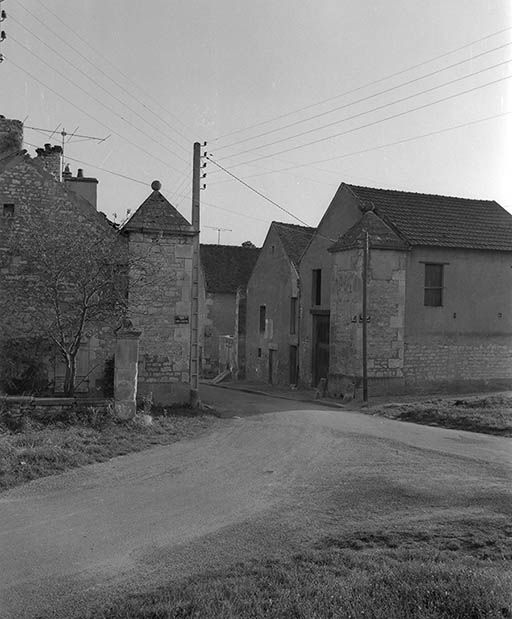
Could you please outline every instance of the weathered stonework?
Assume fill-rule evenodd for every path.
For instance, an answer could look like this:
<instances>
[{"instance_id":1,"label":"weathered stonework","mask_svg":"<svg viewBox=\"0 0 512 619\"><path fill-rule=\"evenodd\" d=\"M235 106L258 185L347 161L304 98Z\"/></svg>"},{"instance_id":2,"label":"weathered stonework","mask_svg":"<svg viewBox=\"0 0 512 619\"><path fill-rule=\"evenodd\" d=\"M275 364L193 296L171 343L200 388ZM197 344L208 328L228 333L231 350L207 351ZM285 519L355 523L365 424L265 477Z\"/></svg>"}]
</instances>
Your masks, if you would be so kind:
<instances>
[{"instance_id":1,"label":"weathered stonework","mask_svg":"<svg viewBox=\"0 0 512 619\"><path fill-rule=\"evenodd\" d=\"M406 253L399 251L374 249L370 255L367 286L368 330L368 377L372 384L403 382L404 363L405 283ZM334 262L331 295L331 343L329 389L332 394L338 396L343 393L343 387L349 384L347 380L359 384L362 374L362 272L363 250L355 248L334 254Z\"/></svg>"}]
</instances>

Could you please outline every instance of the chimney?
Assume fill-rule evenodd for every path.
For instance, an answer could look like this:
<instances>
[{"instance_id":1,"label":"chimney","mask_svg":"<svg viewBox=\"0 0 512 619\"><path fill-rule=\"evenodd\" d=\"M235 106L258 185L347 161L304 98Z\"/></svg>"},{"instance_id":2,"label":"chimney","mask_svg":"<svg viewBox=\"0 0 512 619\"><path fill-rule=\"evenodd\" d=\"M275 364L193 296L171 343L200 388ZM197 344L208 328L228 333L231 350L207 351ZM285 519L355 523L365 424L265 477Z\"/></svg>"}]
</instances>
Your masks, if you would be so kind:
<instances>
[{"instance_id":1,"label":"chimney","mask_svg":"<svg viewBox=\"0 0 512 619\"><path fill-rule=\"evenodd\" d=\"M53 146L48 143L42 148L37 148L36 150L37 156L35 160L40 164L45 171L53 176L57 181L62 182L62 147L57 145Z\"/></svg>"},{"instance_id":2,"label":"chimney","mask_svg":"<svg viewBox=\"0 0 512 619\"><path fill-rule=\"evenodd\" d=\"M89 202L97 210L97 191L98 179L91 177L85 177L83 173L83 169L79 168L77 171L77 176L74 178L69 169L69 165L66 165L63 175L63 180L66 187Z\"/></svg>"},{"instance_id":3,"label":"chimney","mask_svg":"<svg viewBox=\"0 0 512 619\"><path fill-rule=\"evenodd\" d=\"M22 150L23 142L23 123L18 120L8 119L1 115L0 116L0 156L10 154Z\"/></svg>"}]
</instances>

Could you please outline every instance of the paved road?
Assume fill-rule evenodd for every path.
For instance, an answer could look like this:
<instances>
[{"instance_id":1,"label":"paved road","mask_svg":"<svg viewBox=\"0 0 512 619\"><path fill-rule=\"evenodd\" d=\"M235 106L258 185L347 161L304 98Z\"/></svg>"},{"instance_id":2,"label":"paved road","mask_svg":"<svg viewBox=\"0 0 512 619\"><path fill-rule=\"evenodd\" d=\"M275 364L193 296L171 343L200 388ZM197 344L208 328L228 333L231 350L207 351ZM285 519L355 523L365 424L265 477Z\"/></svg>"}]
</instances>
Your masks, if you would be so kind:
<instances>
[{"instance_id":1,"label":"paved road","mask_svg":"<svg viewBox=\"0 0 512 619\"><path fill-rule=\"evenodd\" d=\"M368 526L398 526L413 519L512 513L510 485L512 466L510 442L506 439L413 425L359 414L209 387L203 390L203 398L233 414L208 435L116 459L29 484L0 495L0 615L2 619L32 617L75 617L105 598L126 590L133 591L242 559L292 551L332 532Z\"/></svg>"}]
</instances>

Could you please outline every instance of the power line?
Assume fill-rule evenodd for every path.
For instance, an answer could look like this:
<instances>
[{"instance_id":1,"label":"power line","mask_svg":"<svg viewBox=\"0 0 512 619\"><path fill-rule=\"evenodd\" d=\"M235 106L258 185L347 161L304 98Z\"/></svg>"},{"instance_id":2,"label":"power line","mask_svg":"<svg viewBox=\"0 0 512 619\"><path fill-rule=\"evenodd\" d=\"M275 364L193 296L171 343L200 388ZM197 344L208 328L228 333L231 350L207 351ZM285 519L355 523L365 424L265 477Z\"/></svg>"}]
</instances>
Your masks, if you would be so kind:
<instances>
[{"instance_id":1,"label":"power line","mask_svg":"<svg viewBox=\"0 0 512 619\"><path fill-rule=\"evenodd\" d=\"M83 42L90 51L91 48L90 43L81 36L80 33L75 30L63 21L61 17L50 9L45 3L41 3L39 6L52 15L75 36ZM97 56L101 58L106 63L110 65L114 70L125 78L129 83L133 85L142 93L142 89L128 77L122 70L106 57L101 56L97 51L93 49ZM161 105L156 98L147 93L144 93L147 98L152 100L156 104L167 114L171 116L181 125L192 133L192 129L188 126L174 114ZM179 135L187 142L191 142L190 138L189 138L174 127L166 122L166 121L144 104L132 95L135 100L163 122Z\"/></svg>"},{"instance_id":2,"label":"power line","mask_svg":"<svg viewBox=\"0 0 512 619\"><path fill-rule=\"evenodd\" d=\"M188 139L178 131L142 102L137 99L134 95L115 80L112 76L108 74L95 64L92 62L83 54L51 28L39 17L16 0L14 1L20 6L36 20L67 46L88 63L129 96L135 100L141 105L166 124L174 131L180 135L186 140Z\"/></svg>"},{"instance_id":3,"label":"power line","mask_svg":"<svg viewBox=\"0 0 512 619\"><path fill-rule=\"evenodd\" d=\"M221 151L227 148L271 134L333 113L354 105L361 103L419 81L438 74L471 61L488 54L510 46L512 41L504 44L463 60L407 81L345 104L325 111L264 132L251 136L245 138L220 147L217 151ZM458 79L465 79L463 77Z\"/></svg>"},{"instance_id":4,"label":"power line","mask_svg":"<svg viewBox=\"0 0 512 619\"><path fill-rule=\"evenodd\" d=\"M131 181L148 187L149 185L148 183L121 173L110 170L99 166L95 164L71 157L67 156L64 159L73 161L102 171ZM23 141L28 145L37 148L37 146L27 141Z\"/></svg>"},{"instance_id":5,"label":"power line","mask_svg":"<svg viewBox=\"0 0 512 619\"><path fill-rule=\"evenodd\" d=\"M384 144L339 155L311 162L299 164L276 170L270 170L266 172L247 175L243 178L252 178L274 173L280 173L295 169L302 167L308 167L312 165L324 163L370 152L428 137L430 137L458 129L474 125L494 119L506 116L512 114L512 112L506 112L479 119L419 135L413 136ZM218 181L209 184L213 186L223 183L225 181ZM337 172L325 170L323 171L337 174Z\"/></svg>"},{"instance_id":6,"label":"power line","mask_svg":"<svg viewBox=\"0 0 512 619\"><path fill-rule=\"evenodd\" d=\"M274 117L219 136L209 141L212 143L233 135L255 128L317 106L354 93L374 85L378 84L435 61L472 46L483 41L508 31L512 30L511 26L480 38L476 40L417 64L411 66L360 86L331 97L322 100Z\"/></svg>"},{"instance_id":7,"label":"power line","mask_svg":"<svg viewBox=\"0 0 512 619\"><path fill-rule=\"evenodd\" d=\"M211 162L232 177L250 190L255 193L287 214L291 217L298 221L303 225L310 228L317 228L314 226L312 226L293 213L270 198L235 175L220 164L211 158L211 156L206 155L206 159ZM321 236L329 241L334 243L334 240L324 236L320 235Z\"/></svg>"},{"instance_id":8,"label":"power line","mask_svg":"<svg viewBox=\"0 0 512 619\"><path fill-rule=\"evenodd\" d=\"M100 124L119 137L134 147L148 155L161 163L177 172L181 173L177 168L166 162L127 138L121 134L117 132L97 118L65 97L60 93L46 84L41 80L12 60L9 59L9 62L22 71L41 85L49 90L90 118Z\"/></svg>"},{"instance_id":9,"label":"power line","mask_svg":"<svg viewBox=\"0 0 512 619\"><path fill-rule=\"evenodd\" d=\"M40 57L29 48L15 38L11 37L13 41L37 58L41 62L50 68L63 78L68 81L92 99L136 130L146 135L143 131L120 114L93 95L66 75L61 72L48 62ZM124 106L131 112L136 115L144 122L160 133L160 128L154 125L147 120L135 110L130 107L91 77L86 74L81 72L79 68L17 20L13 18L14 21L20 25L53 52L72 67L78 74L82 74L94 84ZM157 140L153 140L180 160L185 161L185 159ZM165 136L180 148L185 150L183 146L170 137Z\"/></svg>"},{"instance_id":10,"label":"power line","mask_svg":"<svg viewBox=\"0 0 512 619\"><path fill-rule=\"evenodd\" d=\"M238 167L242 165L247 165L260 160L280 155L295 150L316 144L352 133L361 129L371 127L383 122L407 115L413 112L428 108L439 103L447 101L478 90L485 87L496 84L511 78L512 74L480 85L455 94L450 95L429 103L394 114L384 118L374 121L334 134L309 142L302 144L274 153L260 156L245 162L234 164L233 167Z\"/></svg>"},{"instance_id":11,"label":"power line","mask_svg":"<svg viewBox=\"0 0 512 619\"><path fill-rule=\"evenodd\" d=\"M230 158L238 156L293 139L301 136L310 134L315 132L365 115L374 112L384 109L396 104L412 99L416 97L436 90L479 74L504 65L510 63L512 59L507 60L474 72L448 81L421 91L395 100L356 114L307 130L298 133L291 136L279 139L269 143L253 147L228 156Z\"/></svg>"}]
</instances>

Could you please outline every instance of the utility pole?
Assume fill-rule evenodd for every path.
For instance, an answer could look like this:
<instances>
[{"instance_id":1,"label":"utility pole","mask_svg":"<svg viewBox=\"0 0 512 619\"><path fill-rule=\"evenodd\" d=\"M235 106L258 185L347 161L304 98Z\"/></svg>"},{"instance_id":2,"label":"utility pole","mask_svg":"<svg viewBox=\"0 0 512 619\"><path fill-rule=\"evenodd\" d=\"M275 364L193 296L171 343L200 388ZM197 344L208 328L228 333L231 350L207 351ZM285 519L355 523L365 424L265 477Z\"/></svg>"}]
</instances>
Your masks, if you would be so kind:
<instances>
[{"instance_id":1,"label":"utility pole","mask_svg":"<svg viewBox=\"0 0 512 619\"><path fill-rule=\"evenodd\" d=\"M192 226L194 231L193 244L192 267L191 312L190 347L190 405L194 408L199 408L201 405L199 393L199 262L200 258L199 254L200 246L199 239L200 227L201 153L201 143L195 142L193 148L193 167L192 190Z\"/></svg>"},{"instance_id":2,"label":"utility pole","mask_svg":"<svg viewBox=\"0 0 512 619\"><path fill-rule=\"evenodd\" d=\"M367 359L368 354L367 345L367 326L368 322L367 307L368 268L369 258L369 237L368 232L366 229L364 234L363 251L362 278L363 279L362 296L362 360L363 382L363 402L368 403L368 382Z\"/></svg>"}]
</instances>

